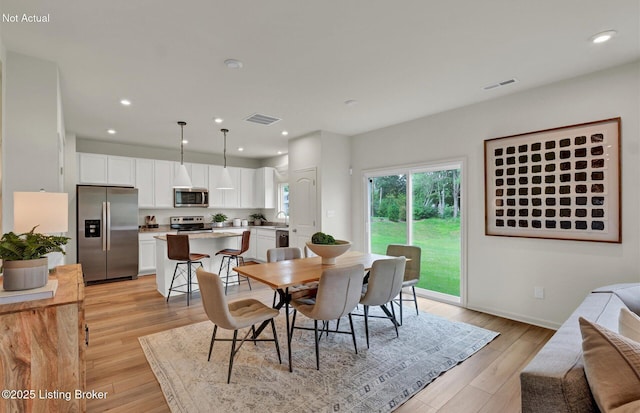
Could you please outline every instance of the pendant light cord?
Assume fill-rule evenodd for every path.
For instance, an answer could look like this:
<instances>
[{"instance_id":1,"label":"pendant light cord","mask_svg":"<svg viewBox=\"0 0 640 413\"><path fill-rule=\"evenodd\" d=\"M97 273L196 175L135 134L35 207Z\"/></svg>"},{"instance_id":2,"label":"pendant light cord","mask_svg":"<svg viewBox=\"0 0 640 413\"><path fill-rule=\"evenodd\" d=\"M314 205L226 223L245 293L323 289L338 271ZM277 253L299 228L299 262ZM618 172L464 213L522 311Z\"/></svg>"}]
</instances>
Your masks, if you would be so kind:
<instances>
[{"instance_id":1,"label":"pendant light cord","mask_svg":"<svg viewBox=\"0 0 640 413\"><path fill-rule=\"evenodd\" d=\"M184 143L183 132L184 125L186 125L186 122L182 121L179 121L178 124L180 125L181 129L181 142L180 140L181 148L181 165L183 165L183 147Z\"/></svg>"},{"instance_id":2,"label":"pendant light cord","mask_svg":"<svg viewBox=\"0 0 640 413\"><path fill-rule=\"evenodd\" d=\"M223 131L224 139L223 153L224 163L224 167L225 169L227 165L226 162L226 134L228 131L228 129L221 129L222 133Z\"/></svg>"}]
</instances>

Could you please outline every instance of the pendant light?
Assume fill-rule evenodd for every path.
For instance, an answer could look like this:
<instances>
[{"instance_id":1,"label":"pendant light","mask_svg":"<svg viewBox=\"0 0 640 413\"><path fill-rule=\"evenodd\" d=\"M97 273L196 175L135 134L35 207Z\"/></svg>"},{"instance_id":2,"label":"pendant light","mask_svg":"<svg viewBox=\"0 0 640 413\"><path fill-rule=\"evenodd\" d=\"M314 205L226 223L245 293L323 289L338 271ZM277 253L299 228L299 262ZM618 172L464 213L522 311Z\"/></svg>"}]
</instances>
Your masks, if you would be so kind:
<instances>
[{"instance_id":1,"label":"pendant light","mask_svg":"<svg viewBox=\"0 0 640 413\"><path fill-rule=\"evenodd\" d=\"M180 144L181 154L180 165L177 172L176 177L175 175L173 188L190 188L193 186L187 170L183 163L183 146L184 142L183 133L183 129L187 122L181 121L177 121L178 125L180 125L181 129L181 139Z\"/></svg>"},{"instance_id":2,"label":"pendant light","mask_svg":"<svg viewBox=\"0 0 640 413\"><path fill-rule=\"evenodd\" d=\"M222 170L221 175L218 181L216 189L221 189L225 190L229 189L233 189L231 178L226 164L226 134L230 131L224 128L220 130L224 135L224 148L223 150L224 166Z\"/></svg>"}]
</instances>

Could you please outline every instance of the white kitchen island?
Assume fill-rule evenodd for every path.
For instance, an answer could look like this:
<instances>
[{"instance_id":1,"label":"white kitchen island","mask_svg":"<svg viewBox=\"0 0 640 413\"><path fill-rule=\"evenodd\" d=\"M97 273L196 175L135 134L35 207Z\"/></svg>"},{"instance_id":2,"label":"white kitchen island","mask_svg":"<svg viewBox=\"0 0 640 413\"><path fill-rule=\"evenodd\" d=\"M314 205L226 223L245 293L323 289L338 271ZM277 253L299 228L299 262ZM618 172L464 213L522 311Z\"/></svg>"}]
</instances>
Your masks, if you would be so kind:
<instances>
[{"instance_id":1,"label":"white kitchen island","mask_svg":"<svg viewBox=\"0 0 640 413\"><path fill-rule=\"evenodd\" d=\"M216 257L215 253L220 250L227 248L240 249L242 230L229 230L227 231L217 231L205 233L200 233L188 234L191 253L209 254L211 258L201 260L205 270L216 273L218 272L221 260L221 256ZM166 235L154 236L156 243L156 277L157 289L165 298L168 293L177 261L168 259ZM173 291L171 296L183 294L182 292ZM194 273L193 278L194 282L198 283Z\"/></svg>"}]
</instances>

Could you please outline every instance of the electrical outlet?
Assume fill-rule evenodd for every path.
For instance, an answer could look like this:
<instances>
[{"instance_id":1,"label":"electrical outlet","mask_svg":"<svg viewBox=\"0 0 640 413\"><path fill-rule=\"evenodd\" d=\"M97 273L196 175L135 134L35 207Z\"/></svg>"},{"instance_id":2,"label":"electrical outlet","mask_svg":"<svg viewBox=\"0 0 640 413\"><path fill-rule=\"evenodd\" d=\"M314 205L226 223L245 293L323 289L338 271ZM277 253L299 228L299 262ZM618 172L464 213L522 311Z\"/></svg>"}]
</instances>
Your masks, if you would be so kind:
<instances>
[{"instance_id":1,"label":"electrical outlet","mask_svg":"<svg viewBox=\"0 0 640 413\"><path fill-rule=\"evenodd\" d=\"M539 299L544 299L544 287L534 287L534 298Z\"/></svg>"}]
</instances>

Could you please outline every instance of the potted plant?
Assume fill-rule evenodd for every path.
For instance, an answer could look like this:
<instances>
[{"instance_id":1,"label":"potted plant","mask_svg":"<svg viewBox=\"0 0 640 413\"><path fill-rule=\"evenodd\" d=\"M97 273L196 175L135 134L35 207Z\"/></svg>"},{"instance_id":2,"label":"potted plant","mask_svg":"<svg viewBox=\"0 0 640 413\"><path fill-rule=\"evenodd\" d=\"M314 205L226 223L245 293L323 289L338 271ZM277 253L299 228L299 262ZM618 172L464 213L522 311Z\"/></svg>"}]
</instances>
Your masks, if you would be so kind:
<instances>
[{"instance_id":1,"label":"potted plant","mask_svg":"<svg viewBox=\"0 0 640 413\"><path fill-rule=\"evenodd\" d=\"M3 289L8 290L24 290L42 287L48 283L48 260L45 255L52 252L66 253L61 247L66 244L70 238L62 236L46 235L34 232L37 226L27 233L17 234L11 232L3 234L0 240L0 257L3 261Z\"/></svg>"},{"instance_id":2,"label":"potted plant","mask_svg":"<svg viewBox=\"0 0 640 413\"><path fill-rule=\"evenodd\" d=\"M254 225L258 226L262 225L262 222L267 220L266 219L265 216L261 213L253 213L255 214L251 214L250 217L253 220L254 224Z\"/></svg>"},{"instance_id":3,"label":"potted plant","mask_svg":"<svg viewBox=\"0 0 640 413\"><path fill-rule=\"evenodd\" d=\"M214 226L217 227L223 227L224 223L227 219L227 217L225 214L221 213L216 213L218 214L212 215L212 222L214 222Z\"/></svg>"}]
</instances>

